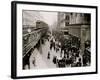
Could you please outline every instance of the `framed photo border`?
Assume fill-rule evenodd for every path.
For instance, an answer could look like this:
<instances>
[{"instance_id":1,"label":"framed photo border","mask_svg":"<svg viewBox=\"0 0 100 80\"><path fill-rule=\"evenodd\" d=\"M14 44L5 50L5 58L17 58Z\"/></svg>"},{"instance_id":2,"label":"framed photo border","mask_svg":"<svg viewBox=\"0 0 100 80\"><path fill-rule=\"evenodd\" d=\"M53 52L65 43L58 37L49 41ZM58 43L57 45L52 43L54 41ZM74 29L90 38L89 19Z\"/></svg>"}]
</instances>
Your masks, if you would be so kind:
<instances>
[{"instance_id":1,"label":"framed photo border","mask_svg":"<svg viewBox=\"0 0 100 80\"><path fill-rule=\"evenodd\" d=\"M97 74L98 72L98 44L97 46L98 42L98 7L96 6L82 5L77 5L69 4L65 4L51 3L47 3L37 2L33 2L19 1L12 1L11 4L11 78L15 79L28 78L33 78L48 77L62 76L66 76L70 75L68 76L76 75L80 75L93 74ZM17 69L16 71L17 67L16 69L17 59L16 61L17 57L17 38L16 40L17 36L17 4L26 4L41 5L46 5L53 6L68 7L73 7L88 8L92 8L96 9L96 20L95 18L96 24L96 34L95 32L96 37L95 35L96 41L96 65L95 63L96 67L96 71L94 72L90 72L76 73L71 73L57 74L44 75L40 75L34 76L35 75L29 76L20 76L22 77L17 76Z\"/></svg>"}]
</instances>

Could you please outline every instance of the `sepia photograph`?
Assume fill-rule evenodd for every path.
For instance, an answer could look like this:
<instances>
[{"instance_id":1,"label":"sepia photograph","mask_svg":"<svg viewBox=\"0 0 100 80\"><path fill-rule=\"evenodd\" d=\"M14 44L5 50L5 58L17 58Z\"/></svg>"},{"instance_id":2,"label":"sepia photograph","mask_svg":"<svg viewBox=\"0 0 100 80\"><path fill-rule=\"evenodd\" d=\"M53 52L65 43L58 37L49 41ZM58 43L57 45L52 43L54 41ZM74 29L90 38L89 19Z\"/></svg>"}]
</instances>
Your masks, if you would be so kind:
<instances>
[{"instance_id":1,"label":"sepia photograph","mask_svg":"<svg viewBox=\"0 0 100 80\"><path fill-rule=\"evenodd\" d=\"M12 68L11 72L12 78L16 79L17 78L27 78L44 77L61 76L76 75L93 74L97 74L97 8L96 6L78 5L58 4L48 3L22 2L18 1L13 1L12 4L12 61Z\"/></svg>"},{"instance_id":2,"label":"sepia photograph","mask_svg":"<svg viewBox=\"0 0 100 80\"><path fill-rule=\"evenodd\" d=\"M22 22L23 33L22 37L23 41L23 68L24 70L29 69L36 69L53 68L59 68L78 67L82 67L91 66L91 14L87 13L83 13L67 12L52 12L28 10L23 10L22 13Z\"/></svg>"}]
</instances>

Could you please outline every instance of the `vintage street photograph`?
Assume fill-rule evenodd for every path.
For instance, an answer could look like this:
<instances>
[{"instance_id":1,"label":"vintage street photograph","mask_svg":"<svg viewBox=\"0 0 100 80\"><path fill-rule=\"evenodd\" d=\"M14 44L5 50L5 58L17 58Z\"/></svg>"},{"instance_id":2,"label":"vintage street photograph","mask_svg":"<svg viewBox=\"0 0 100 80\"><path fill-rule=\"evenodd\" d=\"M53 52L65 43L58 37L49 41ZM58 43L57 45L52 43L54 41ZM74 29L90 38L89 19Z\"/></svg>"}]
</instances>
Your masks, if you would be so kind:
<instances>
[{"instance_id":1,"label":"vintage street photograph","mask_svg":"<svg viewBox=\"0 0 100 80\"><path fill-rule=\"evenodd\" d=\"M87 67L91 66L91 14L89 13L85 13L67 12L60 12L36 10L22 10L22 68L23 70L38 69L58 68L62 68L81 67Z\"/></svg>"}]
</instances>

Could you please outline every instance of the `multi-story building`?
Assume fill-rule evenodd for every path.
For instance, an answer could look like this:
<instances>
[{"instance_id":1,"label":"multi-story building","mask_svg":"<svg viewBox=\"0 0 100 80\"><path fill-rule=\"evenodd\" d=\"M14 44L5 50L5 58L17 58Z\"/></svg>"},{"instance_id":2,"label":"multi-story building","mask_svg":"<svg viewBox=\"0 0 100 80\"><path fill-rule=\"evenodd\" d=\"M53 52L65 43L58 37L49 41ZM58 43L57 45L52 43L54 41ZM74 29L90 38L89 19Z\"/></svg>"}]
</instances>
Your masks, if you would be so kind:
<instances>
[{"instance_id":1,"label":"multi-story building","mask_svg":"<svg viewBox=\"0 0 100 80\"><path fill-rule=\"evenodd\" d=\"M89 40L90 42L91 40L91 24L90 26L91 22L91 15L86 13L74 13L68 12L64 13L62 12L58 12L58 27L63 33L64 31L64 35L69 34L70 34L79 38L81 43L82 50L84 50L84 45L85 41Z\"/></svg>"}]
</instances>

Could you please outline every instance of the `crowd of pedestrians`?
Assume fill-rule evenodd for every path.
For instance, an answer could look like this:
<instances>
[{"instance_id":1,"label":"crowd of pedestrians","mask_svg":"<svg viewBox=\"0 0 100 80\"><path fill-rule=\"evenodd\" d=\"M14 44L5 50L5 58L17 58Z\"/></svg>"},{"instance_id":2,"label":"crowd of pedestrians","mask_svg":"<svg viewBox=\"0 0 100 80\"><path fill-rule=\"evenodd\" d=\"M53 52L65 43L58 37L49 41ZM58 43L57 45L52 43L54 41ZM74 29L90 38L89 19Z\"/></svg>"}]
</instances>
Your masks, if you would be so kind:
<instances>
[{"instance_id":1,"label":"crowd of pedestrians","mask_svg":"<svg viewBox=\"0 0 100 80\"><path fill-rule=\"evenodd\" d=\"M53 58L52 62L55 64L56 64L57 67L77 67L86 66L90 65L91 59L91 54L89 50L87 50L91 47L90 46L86 47L83 54L81 52L81 48L79 47L73 46L67 47L64 45L62 45L62 44L59 40L54 38L53 36L50 40L50 50L54 49L54 50L56 53L56 55L59 50L60 54L60 57L56 56L53 56ZM50 59L50 52L48 52L48 59Z\"/></svg>"}]
</instances>

